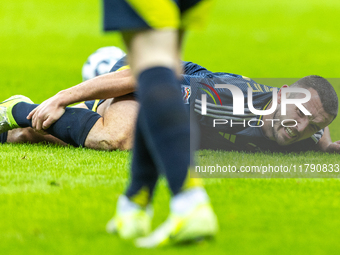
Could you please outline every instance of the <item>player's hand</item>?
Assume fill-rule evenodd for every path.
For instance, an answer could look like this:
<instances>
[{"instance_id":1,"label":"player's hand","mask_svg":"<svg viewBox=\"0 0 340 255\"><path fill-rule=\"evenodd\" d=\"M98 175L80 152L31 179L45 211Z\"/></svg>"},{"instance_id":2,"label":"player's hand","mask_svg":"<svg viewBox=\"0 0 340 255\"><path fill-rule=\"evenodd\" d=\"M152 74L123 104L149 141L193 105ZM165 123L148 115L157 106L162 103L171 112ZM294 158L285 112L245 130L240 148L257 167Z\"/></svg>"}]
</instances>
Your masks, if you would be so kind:
<instances>
[{"instance_id":1,"label":"player's hand","mask_svg":"<svg viewBox=\"0 0 340 255\"><path fill-rule=\"evenodd\" d=\"M31 111L27 117L27 119L31 119L32 121L32 126L34 130L41 131L46 130L64 114L66 106L62 105L57 95L55 95L45 101L33 110Z\"/></svg>"},{"instance_id":2,"label":"player's hand","mask_svg":"<svg viewBox=\"0 0 340 255\"><path fill-rule=\"evenodd\" d=\"M326 147L326 152L333 152L333 153L335 152L340 153L340 141L335 141L337 142L334 142L328 145L327 149Z\"/></svg>"}]
</instances>

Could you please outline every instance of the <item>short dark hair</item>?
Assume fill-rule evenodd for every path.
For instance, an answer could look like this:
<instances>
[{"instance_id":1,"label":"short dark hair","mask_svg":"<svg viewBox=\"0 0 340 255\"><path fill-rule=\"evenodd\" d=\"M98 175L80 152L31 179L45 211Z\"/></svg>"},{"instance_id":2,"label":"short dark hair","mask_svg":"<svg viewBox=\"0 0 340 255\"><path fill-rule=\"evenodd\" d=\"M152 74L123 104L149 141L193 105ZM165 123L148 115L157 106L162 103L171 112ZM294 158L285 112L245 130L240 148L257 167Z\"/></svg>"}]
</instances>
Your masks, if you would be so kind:
<instances>
[{"instance_id":1,"label":"short dark hair","mask_svg":"<svg viewBox=\"0 0 340 255\"><path fill-rule=\"evenodd\" d=\"M302 78L297 81L290 86L292 87L296 86L298 87L307 88L305 89L313 88L318 94L324 110L325 110L325 112L335 117L337 116L338 112L338 97L332 85L324 78L320 76L315 75L311 75Z\"/></svg>"}]
</instances>

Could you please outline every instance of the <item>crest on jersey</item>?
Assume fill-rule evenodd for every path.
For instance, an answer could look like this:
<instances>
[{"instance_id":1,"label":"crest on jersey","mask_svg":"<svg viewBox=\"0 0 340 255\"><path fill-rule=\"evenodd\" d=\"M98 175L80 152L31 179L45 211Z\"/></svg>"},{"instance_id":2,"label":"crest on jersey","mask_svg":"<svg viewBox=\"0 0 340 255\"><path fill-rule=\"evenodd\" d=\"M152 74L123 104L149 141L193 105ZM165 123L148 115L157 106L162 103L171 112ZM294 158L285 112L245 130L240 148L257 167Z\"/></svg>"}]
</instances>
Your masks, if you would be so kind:
<instances>
[{"instance_id":1,"label":"crest on jersey","mask_svg":"<svg viewBox=\"0 0 340 255\"><path fill-rule=\"evenodd\" d=\"M183 100L184 102L184 104L189 104L190 94L191 96L191 90L190 86L182 85L181 87Z\"/></svg>"}]
</instances>

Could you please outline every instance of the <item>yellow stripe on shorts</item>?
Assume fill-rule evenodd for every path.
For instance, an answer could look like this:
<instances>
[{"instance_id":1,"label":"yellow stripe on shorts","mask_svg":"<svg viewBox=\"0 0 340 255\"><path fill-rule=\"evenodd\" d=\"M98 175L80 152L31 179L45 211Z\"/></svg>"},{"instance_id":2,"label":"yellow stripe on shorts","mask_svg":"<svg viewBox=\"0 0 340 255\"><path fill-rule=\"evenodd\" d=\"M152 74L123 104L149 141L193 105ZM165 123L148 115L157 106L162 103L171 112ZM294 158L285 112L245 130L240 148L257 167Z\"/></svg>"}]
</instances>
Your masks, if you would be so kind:
<instances>
[{"instance_id":1,"label":"yellow stripe on shorts","mask_svg":"<svg viewBox=\"0 0 340 255\"><path fill-rule=\"evenodd\" d=\"M180 25L180 12L178 7L174 1L170 0L126 0L130 5L145 21L149 26L156 29L169 28L178 29Z\"/></svg>"},{"instance_id":2,"label":"yellow stripe on shorts","mask_svg":"<svg viewBox=\"0 0 340 255\"><path fill-rule=\"evenodd\" d=\"M91 110L94 112L97 112L97 108L100 100L98 99L96 99L94 104Z\"/></svg>"},{"instance_id":3,"label":"yellow stripe on shorts","mask_svg":"<svg viewBox=\"0 0 340 255\"><path fill-rule=\"evenodd\" d=\"M190 8L183 13L182 22L181 28L186 29L202 30L207 24L207 20L209 17L210 12L213 4L213 0L202 0L195 5Z\"/></svg>"},{"instance_id":4,"label":"yellow stripe on shorts","mask_svg":"<svg viewBox=\"0 0 340 255\"><path fill-rule=\"evenodd\" d=\"M130 69L130 66L128 65L126 65L119 68L119 69L114 72L125 70L128 69Z\"/></svg>"}]
</instances>

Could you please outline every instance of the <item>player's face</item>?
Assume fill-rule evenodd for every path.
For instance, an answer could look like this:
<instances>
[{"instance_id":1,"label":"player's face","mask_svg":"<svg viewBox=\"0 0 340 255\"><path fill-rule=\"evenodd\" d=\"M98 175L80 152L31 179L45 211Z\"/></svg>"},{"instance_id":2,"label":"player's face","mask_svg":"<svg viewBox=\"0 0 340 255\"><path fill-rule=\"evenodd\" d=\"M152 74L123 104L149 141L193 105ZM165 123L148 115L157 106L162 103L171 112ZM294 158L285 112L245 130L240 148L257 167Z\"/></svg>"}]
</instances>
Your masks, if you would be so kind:
<instances>
[{"instance_id":1,"label":"player's face","mask_svg":"<svg viewBox=\"0 0 340 255\"><path fill-rule=\"evenodd\" d=\"M278 119L281 121L275 121L272 130L272 139L276 141L280 145L288 145L301 140L306 139L310 137L314 134L321 129L325 127L332 121L333 117L325 112L323 108L319 97L317 93L314 89L308 89L311 93L311 99L307 102L302 105L313 115L305 115L296 105L292 104L288 104L286 110L286 115L281 115L281 105L279 99L277 109L274 113L273 119ZM302 98L305 96L301 93L295 94L295 98ZM280 123L284 120L288 120L284 122L285 127ZM296 122L292 121L295 120Z\"/></svg>"}]
</instances>

